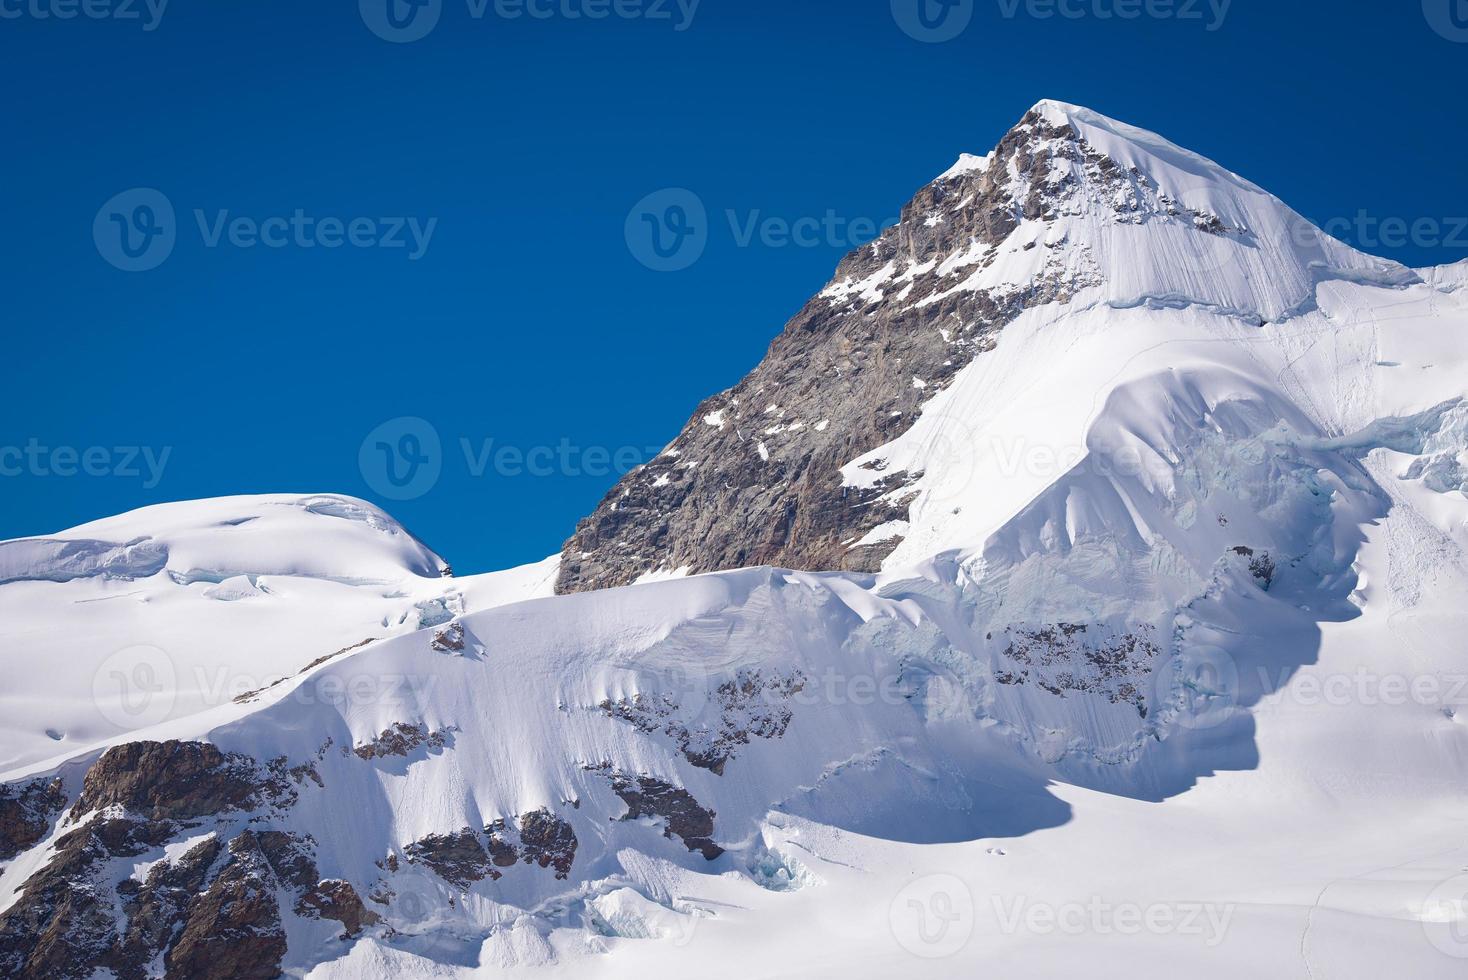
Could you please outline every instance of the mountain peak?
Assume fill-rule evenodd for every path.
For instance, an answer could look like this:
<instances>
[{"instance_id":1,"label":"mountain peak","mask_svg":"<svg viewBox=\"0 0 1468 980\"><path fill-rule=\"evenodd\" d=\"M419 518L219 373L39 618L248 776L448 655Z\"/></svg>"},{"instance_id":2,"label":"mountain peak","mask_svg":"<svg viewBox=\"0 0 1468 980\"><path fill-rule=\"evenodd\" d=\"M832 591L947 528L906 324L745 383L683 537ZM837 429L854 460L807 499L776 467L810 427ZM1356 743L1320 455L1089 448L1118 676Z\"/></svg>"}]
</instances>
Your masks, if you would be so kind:
<instances>
[{"instance_id":1,"label":"mountain peak","mask_svg":"<svg viewBox=\"0 0 1468 980\"><path fill-rule=\"evenodd\" d=\"M910 429L932 399L974 361L994 350L1001 332L1031 310L1194 310L1246 328L1290 320L1314 310L1318 286L1334 279L1396 288L1421 279L1400 265L1362 254L1320 232L1275 197L1207 159L1151 133L1078 106L1047 100L1036 104L988 155L965 155L904 207L900 223L844 259L831 282L788 325L759 366L734 388L706 400L665 453L625 478L567 541L557 589L566 593L619 585L673 570L700 572L762 564L875 572L909 534L911 493L922 477L918 461L905 469L874 453Z\"/></svg>"}]
</instances>

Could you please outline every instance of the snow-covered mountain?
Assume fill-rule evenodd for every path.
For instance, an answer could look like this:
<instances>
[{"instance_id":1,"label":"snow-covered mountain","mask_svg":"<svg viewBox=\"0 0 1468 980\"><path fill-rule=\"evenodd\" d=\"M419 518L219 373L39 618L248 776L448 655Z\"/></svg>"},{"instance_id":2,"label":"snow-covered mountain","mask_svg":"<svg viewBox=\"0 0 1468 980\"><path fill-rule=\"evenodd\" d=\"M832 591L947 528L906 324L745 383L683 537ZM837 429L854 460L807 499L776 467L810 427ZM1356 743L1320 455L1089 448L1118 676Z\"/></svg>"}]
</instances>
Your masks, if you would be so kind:
<instances>
[{"instance_id":1,"label":"snow-covered mountain","mask_svg":"<svg viewBox=\"0 0 1468 980\"><path fill-rule=\"evenodd\" d=\"M443 562L372 505L338 496L245 498L157 507L55 536L0 544L0 974L23 976L892 976L1173 975L1303 977L1460 977L1468 956L1468 673L1464 555L1468 545L1468 265L1412 271L1331 240L1262 189L1160 138L1071 105L1041 102L986 157L966 156L907 205L901 224L848 258L741 385L706 402L662 457L622 481L555 560L489 577L447 578Z\"/></svg>"},{"instance_id":2,"label":"snow-covered mountain","mask_svg":"<svg viewBox=\"0 0 1468 980\"><path fill-rule=\"evenodd\" d=\"M1418 273L1353 250L1323 234L1272 196L1218 166L1153 135L1076 107L1042 101L985 157L967 156L903 208L902 222L844 260L833 281L791 321L760 365L736 387L703 403L662 456L624 479L566 544L559 582L561 592L626 584L649 575L709 571L766 563L792 567L878 571L903 539L896 565L953 545L977 546L1006 514L1001 508L970 531L977 504L965 500L963 521L941 520L934 534L909 534L913 516L932 524L926 469L963 487L978 474L973 428L985 428L980 444L1017 433L1033 444L1081 449L1088 409L1067 404L1052 414L1072 424L1063 434L1032 428L1035 404L1014 406L1022 425L1007 427L992 414L1013 401L1013 390L985 405L953 404L993 390L999 377L1029 385L1057 352L1042 345L1058 335L1046 325L1059 318L1105 325L1102 355L1124 364L1138 349L1109 337L1124 325L1172 321L1124 314L1172 309L1211 326L1218 318L1271 342L1276 328L1319 312L1319 287L1359 284L1390 289L1422 280ZM1026 503L1040 487L1033 480L1004 491L1014 504ZM1077 359L1086 396L1094 394L1096 365ZM962 459L935 459L952 444ZM1028 339L1037 331L1048 338L1035 350ZM1184 340L1171 325L1159 329L1170 339ZM1048 406L1054 391L1035 394Z\"/></svg>"}]
</instances>

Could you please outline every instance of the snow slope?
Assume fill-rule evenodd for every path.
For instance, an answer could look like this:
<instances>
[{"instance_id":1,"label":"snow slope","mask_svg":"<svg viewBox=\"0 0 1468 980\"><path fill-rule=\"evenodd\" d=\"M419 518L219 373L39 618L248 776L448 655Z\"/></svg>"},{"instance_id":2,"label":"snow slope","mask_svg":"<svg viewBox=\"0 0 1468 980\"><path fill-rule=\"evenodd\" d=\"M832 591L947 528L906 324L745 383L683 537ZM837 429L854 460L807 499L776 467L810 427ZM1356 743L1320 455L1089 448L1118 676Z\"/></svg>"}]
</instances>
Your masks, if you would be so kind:
<instances>
[{"instance_id":1,"label":"snow slope","mask_svg":"<svg viewBox=\"0 0 1468 980\"><path fill-rule=\"evenodd\" d=\"M159 505L54 535L0 543L0 666L8 680L0 694L0 769L67 757L141 728L204 710L298 672L309 663L349 646L445 622L470 605L480 608L546 593L553 563L463 580L445 579L443 562L377 507L349 497L272 495Z\"/></svg>"},{"instance_id":2,"label":"snow slope","mask_svg":"<svg viewBox=\"0 0 1468 980\"><path fill-rule=\"evenodd\" d=\"M44 540L0 543L0 651L7 673L0 781L56 774L72 789L110 741L199 739L294 773L288 806L213 815L187 833L233 837L249 824L309 837L321 876L349 882L381 920L349 939L281 899L287 973L314 977L665 976L1093 976L1461 977L1468 958L1468 679L1462 638L1468 631L1468 303L1461 266L1413 272L1326 238L1261 189L1166 141L1075 106L1037 105L1048 126L1072 126L1093 152L1047 220L1022 224L988 261L953 263L954 289L1027 289L1058 275L1078 284L1067 300L1029 310L928 403L913 428L842 470L850 485L871 485L881 470L922 474L899 491L909 516L879 576L748 569L553 598L554 562L465 581L438 577L443 564L377 509L343 497L249 498L156 508ZM67 828L61 821L0 871L0 908L23 908L23 885L53 857ZM161 846L95 868L101 890L174 853ZM276 679L222 699L192 678L213 669ZM177 681L160 684L158 660L108 660L131 643L163 648ZM966 156L951 173L1005 176L1011 160ZM61 657L80 663L75 673L34 670Z\"/></svg>"}]
</instances>

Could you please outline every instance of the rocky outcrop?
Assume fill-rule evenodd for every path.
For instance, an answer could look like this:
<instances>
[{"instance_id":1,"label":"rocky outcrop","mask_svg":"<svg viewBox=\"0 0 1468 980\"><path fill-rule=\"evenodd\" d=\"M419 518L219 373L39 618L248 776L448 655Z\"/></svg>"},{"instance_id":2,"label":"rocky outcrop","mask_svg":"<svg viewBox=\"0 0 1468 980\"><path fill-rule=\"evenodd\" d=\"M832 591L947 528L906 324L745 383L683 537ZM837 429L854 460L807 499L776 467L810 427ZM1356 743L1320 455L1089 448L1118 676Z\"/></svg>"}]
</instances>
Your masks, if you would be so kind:
<instances>
[{"instance_id":1,"label":"rocky outcrop","mask_svg":"<svg viewBox=\"0 0 1468 980\"><path fill-rule=\"evenodd\" d=\"M356 747L352 751L359 759L368 760L392 756L405 757L421 747L440 749L449 744L453 730L430 731L425 724L396 723L370 742Z\"/></svg>"},{"instance_id":2,"label":"rocky outcrop","mask_svg":"<svg viewBox=\"0 0 1468 980\"><path fill-rule=\"evenodd\" d=\"M727 763L736 756L739 747L750 744L752 739L777 739L782 737L794 717L788 702L805 687L805 677L798 671L767 676L761 672L745 670L711 690L707 702L716 717L689 722L676 717L682 708L675 696L667 694L652 697L641 694L616 700L605 700L598 706L605 714L628 722L647 734L661 732L674 741L679 750L692 765L723 775Z\"/></svg>"},{"instance_id":3,"label":"rocky outcrop","mask_svg":"<svg viewBox=\"0 0 1468 980\"><path fill-rule=\"evenodd\" d=\"M469 827L450 835L431 835L409 845L405 850L410 860L423 863L445 880L465 889L484 879L499 880L507 870L521 863L538 865L542 869L553 868L556 880L568 879L578 847L578 840L571 825L546 808L524 814L514 821L503 818L493 821L480 833Z\"/></svg>"},{"instance_id":4,"label":"rocky outcrop","mask_svg":"<svg viewBox=\"0 0 1468 980\"><path fill-rule=\"evenodd\" d=\"M1113 704L1131 704L1144 720L1148 715L1149 677L1162 652L1155 639L1155 626L1144 623L1124 632L1093 624L1062 623L1036 627L1011 627L1005 631L1006 643L994 678L999 684L1013 686L1033 685L1059 698L1071 693L1100 694Z\"/></svg>"},{"instance_id":5,"label":"rocky outcrop","mask_svg":"<svg viewBox=\"0 0 1468 980\"><path fill-rule=\"evenodd\" d=\"M265 764L197 742L141 742L110 748L86 771L80 794L47 861L23 883L16 901L0 917L0 976L23 978L87 978L102 970L124 980L140 980L163 973L167 978L272 978L280 975L286 948L285 914L279 898L295 895L293 913L308 919L336 919L349 937L380 921L346 881L320 879L311 837L267 826L296 802L293 770L283 758ZM25 786L6 799L21 806L19 824L26 833L35 834L34 813L53 813L64 804L59 783Z\"/></svg>"},{"instance_id":6,"label":"rocky outcrop","mask_svg":"<svg viewBox=\"0 0 1468 980\"><path fill-rule=\"evenodd\" d=\"M183 923L189 920L191 907L209 883L209 875L225 847L218 837L210 836L191 848L176 861L163 861L152 868L141 883L134 878L125 879L118 887L128 924L113 960L121 977L142 976L147 966L170 948Z\"/></svg>"},{"instance_id":7,"label":"rocky outcrop","mask_svg":"<svg viewBox=\"0 0 1468 980\"><path fill-rule=\"evenodd\" d=\"M36 779L25 783L0 786L0 862L8 861L41 840L47 833L54 818L64 810L68 802L61 779Z\"/></svg>"},{"instance_id":8,"label":"rocky outcrop","mask_svg":"<svg viewBox=\"0 0 1468 980\"><path fill-rule=\"evenodd\" d=\"M329 919L341 923L345 930L340 938L347 939L357 936L366 928L381 922L381 916L366 908L356 890L349 882L339 879L322 880L297 902L295 909L296 914L309 918Z\"/></svg>"},{"instance_id":9,"label":"rocky outcrop","mask_svg":"<svg viewBox=\"0 0 1468 980\"><path fill-rule=\"evenodd\" d=\"M479 834L471 827L446 835L429 835L406 846L405 853L410 861L424 864L444 880L461 888L466 888L488 877L499 878L501 873L495 871Z\"/></svg>"},{"instance_id":10,"label":"rocky outcrop","mask_svg":"<svg viewBox=\"0 0 1468 980\"><path fill-rule=\"evenodd\" d=\"M241 755L227 755L208 743L170 741L129 743L109 749L85 775L81 794L70 818L74 821L91 812L114 805L150 820L181 820L238 809L247 809L279 799L289 791L275 776L263 773L255 761Z\"/></svg>"},{"instance_id":11,"label":"rocky outcrop","mask_svg":"<svg viewBox=\"0 0 1468 980\"><path fill-rule=\"evenodd\" d=\"M537 864L541 868L554 867L556 879L568 879L579 843L570 824L545 809L523 815L520 819L520 853L524 862Z\"/></svg>"},{"instance_id":12,"label":"rocky outcrop","mask_svg":"<svg viewBox=\"0 0 1468 980\"><path fill-rule=\"evenodd\" d=\"M1046 242L1050 257L1032 283L1000 289L968 288L965 280L997 260L1009 236L1025 221L1052 221L1082 195L1121 221L1139 222L1156 213L1214 234L1232 233L1215 216L1194 212L1157 194L1147 177L1098 153L1068 124L1058 125L1031 111L983 165L958 168L922 189L902 211L900 223L842 260L831 285L794 316L755 369L735 387L705 401L662 455L626 476L579 526L563 548L557 588L561 594L629 584L647 572L686 569L694 573L762 565L814 570L875 571L901 540L900 533L865 541L870 531L908 517L908 488L919 473L886 472L870 487L859 488L842 479L841 467L893 440L912 426L922 407L974 359L993 348L997 332L1027 309L1068 300L1100 279L1080 245L1062 262L1063 242Z\"/></svg>"},{"instance_id":13,"label":"rocky outcrop","mask_svg":"<svg viewBox=\"0 0 1468 980\"><path fill-rule=\"evenodd\" d=\"M631 776L604 765L590 768L609 777L613 791L628 806L628 812L620 819L628 821L649 817L664 819L665 823L664 837L680 840L690 852L697 852L710 862L723 854L724 850L713 842L716 812L702 806L687 790L649 776Z\"/></svg>"},{"instance_id":14,"label":"rocky outcrop","mask_svg":"<svg viewBox=\"0 0 1468 980\"><path fill-rule=\"evenodd\" d=\"M227 861L204 893L192 903L179 937L164 957L169 974L206 980L270 980L281 975L280 967L288 946L275 891L275 877L258 837L246 831L229 844Z\"/></svg>"},{"instance_id":15,"label":"rocky outcrop","mask_svg":"<svg viewBox=\"0 0 1468 980\"><path fill-rule=\"evenodd\" d=\"M26 881L16 902L0 916L0 975L19 978L81 978L90 976L97 965L111 964L122 975L130 969L126 948L118 951L118 897L99 885L100 873L113 859L137 857L166 842L176 829L172 823L99 818L56 839L53 859Z\"/></svg>"},{"instance_id":16,"label":"rocky outcrop","mask_svg":"<svg viewBox=\"0 0 1468 980\"><path fill-rule=\"evenodd\" d=\"M431 642L431 648L438 652L452 654L462 654L466 647L464 626L460 623L456 622L436 632Z\"/></svg>"},{"instance_id":17,"label":"rocky outcrop","mask_svg":"<svg viewBox=\"0 0 1468 980\"><path fill-rule=\"evenodd\" d=\"M1253 548L1246 546L1237 546L1230 550L1234 555L1246 563L1249 574L1259 583L1260 587L1267 591L1273 583L1277 570L1277 565L1269 552L1256 552Z\"/></svg>"},{"instance_id":18,"label":"rocky outcrop","mask_svg":"<svg viewBox=\"0 0 1468 980\"><path fill-rule=\"evenodd\" d=\"M100 817L58 839L55 858L26 882L19 901L0 918L0 974L21 978L83 978L102 967L123 980L147 978L161 957L167 976L221 980L238 977L270 979L279 975L286 944L276 892L314 879L314 866L291 835L242 833L225 846L211 835L174 861L157 861L142 880L117 874L177 837L181 828L171 821Z\"/></svg>"}]
</instances>

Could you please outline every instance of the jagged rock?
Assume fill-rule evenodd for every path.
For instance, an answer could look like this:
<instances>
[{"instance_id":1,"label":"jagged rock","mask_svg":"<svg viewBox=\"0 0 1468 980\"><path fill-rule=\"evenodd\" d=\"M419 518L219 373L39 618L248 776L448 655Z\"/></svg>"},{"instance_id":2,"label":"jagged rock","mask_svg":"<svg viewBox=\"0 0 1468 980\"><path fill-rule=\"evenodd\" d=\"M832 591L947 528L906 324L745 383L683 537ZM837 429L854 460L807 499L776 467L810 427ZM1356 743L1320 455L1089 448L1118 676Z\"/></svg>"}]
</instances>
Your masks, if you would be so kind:
<instances>
[{"instance_id":1,"label":"jagged rock","mask_svg":"<svg viewBox=\"0 0 1468 980\"><path fill-rule=\"evenodd\" d=\"M1277 564L1268 552L1256 553L1254 549L1246 546L1237 546L1231 550L1238 556L1247 560L1249 572L1260 584L1263 589L1267 591L1272 583L1277 571Z\"/></svg>"},{"instance_id":2,"label":"jagged rock","mask_svg":"<svg viewBox=\"0 0 1468 980\"><path fill-rule=\"evenodd\" d=\"M98 964L125 965L115 949L120 911L116 897L93 882L93 873L113 859L138 856L167 841L177 829L168 821L148 822L119 818L98 818L56 840L53 859L24 882L19 899L0 917L0 975L19 978L77 978L90 977Z\"/></svg>"},{"instance_id":3,"label":"jagged rock","mask_svg":"<svg viewBox=\"0 0 1468 980\"><path fill-rule=\"evenodd\" d=\"M514 867L519 861L519 847L516 841L517 834L507 821L502 819L492 822L486 829L488 847L492 862L498 868Z\"/></svg>"},{"instance_id":4,"label":"jagged rock","mask_svg":"<svg viewBox=\"0 0 1468 980\"><path fill-rule=\"evenodd\" d=\"M137 858L154 853L215 817L255 809L291 801L282 759L263 768L246 756L226 754L204 743L144 742L110 748L88 771L70 820L81 824L56 839L52 858L23 884L18 900L0 918L0 976L86 978L103 968L123 980L144 980L164 964L169 977L277 977L285 948L285 935L275 897L277 890L304 892L319 883L309 837L268 829L241 833L225 848L213 832L175 860L156 860L141 881L130 871Z\"/></svg>"},{"instance_id":5,"label":"jagged rock","mask_svg":"<svg viewBox=\"0 0 1468 980\"><path fill-rule=\"evenodd\" d=\"M699 852L710 862L725 852L713 842L715 812L702 806L685 790L649 776L632 776L602 766L590 768L608 775L613 790L629 808L621 820L633 820L645 817L660 817L666 821L664 836L680 839L689 851Z\"/></svg>"},{"instance_id":6,"label":"jagged rock","mask_svg":"<svg viewBox=\"0 0 1468 980\"><path fill-rule=\"evenodd\" d=\"M1112 702L1133 704L1142 718L1147 718L1148 677L1161 651L1154 639L1155 627L1145 622L1126 632L1085 624L1062 623L1038 627L1009 627L1005 632L1009 640L1000 657L1009 665L996 670L995 679L999 684L1017 686L1031 683L1057 697L1065 697L1067 692L1097 693Z\"/></svg>"},{"instance_id":7,"label":"jagged rock","mask_svg":"<svg viewBox=\"0 0 1468 980\"><path fill-rule=\"evenodd\" d=\"M352 751L363 760L393 756L405 757L419 747L442 748L447 744L454 729L430 732L426 725L420 723L415 725L400 722L385 730L373 741L357 747Z\"/></svg>"},{"instance_id":8,"label":"jagged rock","mask_svg":"<svg viewBox=\"0 0 1468 980\"><path fill-rule=\"evenodd\" d=\"M22 784L8 784L0 787L0 862L10 860L42 839L49 829L53 818L64 810L68 802L61 779L36 779Z\"/></svg>"},{"instance_id":9,"label":"jagged rock","mask_svg":"<svg viewBox=\"0 0 1468 980\"><path fill-rule=\"evenodd\" d=\"M681 707L670 694L652 698L640 694L616 701L604 700L598 707L609 716L624 720L646 733L661 731L671 738L692 765L722 775L728 761L735 757L739 746L749 744L752 738L773 739L783 737L793 717L793 711L785 704L804 688L806 678L798 671L766 677L762 672L745 670L710 691L710 702L719 713L713 725L701 724L693 726L673 716Z\"/></svg>"},{"instance_id":10,"label":"jagged rock","mask_svg":"<svg viewBox=\"0 0 1468 980\"><path fill-rule=\"evenodd\" d=\"M280 883L296 891L312 888L318 881L319 876L311 851L314 841L307 837L280 831L267 830L246 833L253 838L253 844L262 855Z\"/></svg>"},{"instance_id":11,"label":"jagged rock","mask_svg":"<svg viewBox=\"0 0 1468 980\"><path fill-rule=\"evenodd\" d=\"M284 790L261 772L254 761L243 755L227 755L208 743L170 741L166 742L136 742L110 748L84 776L82 792L73 811L71 820L113 804L151 820L183 820L238 809L246 809L280 797Z\"/></svg>"},{"instance_id":12,"label":"jagged rock","mask_svg":"<svg viewBox=\"0 0 1468 980\"><path fill-rule=\"evenodd\" d=\"M483 879L500 880L505 870L522 862L555 869L555 877L560 880L568 879L579 843L571 825L546 808L521 815L516 823L503 819L495 820L484 828L483 838L470 827L451 835L432 835L409 845L405 850L410 860L422 862L447 881L464 889Z\"/></svg>"},{"instance_id":13,"label":"jagged rock","mask_svg":"<svg viewBox=\"0 0 1468 980\"><path fill-rule=\"evenodd\" d=\"M444 653L462 653L465 649L465 632L462 623L455 622L436 632L431 642L431 647L436 651Z\"/></svg>"},{"instance_id":14,"label":"jagged rock","mask_svg":"<svg viewBox=\"0 0 1468 980\"><path fill-rule=\"evenodd\" d=\"M537 863L541 868L554 867L556 879L568 879L578 845L578 841L571 825L546 809L524 814L520 819L520 837L524 863Z\"/></svg>"},{"instance_id":15,"label":"jagged rock","mask_svg":"<svg viewBox=\"0 0 1468 980\"><path fill-rule=\"evenodd\" d=\"M1069 124L1057 125L1032 111L1005 137L986 166L955 171L922 189L902 211L901 222L842 260L831 286L814 298L787 324L758 366L735 387L703 402L665 453L624 477L564 545L556 591L566 593L625 585L650 571L686 568L694 573L762 565L818 570L875 571L901 540L900 534L862 543L868 531L908 517L904 489L920 475L894 471L866 490L844 485L839 468L895 439L915 422L921 408L975 358L994 348L997 333L1027 309L1071 299L1080 289L1099 282L1099 268L1081 245L1067 264L1054 254L1035 281L1011 290L957 289L966 277L998 258L996 249L1022 222L1055 220L1084 192L1121 221L1171 220L1221 235L1237 234L1214 215L1191 211L1157 191L1145 175L1102 156ZM1070 165L1084 168L1086 184L1079 187Z\"/></svg>"},{"instance_id":16,"label":"jagged rock","mask_svg":"<svg viewBox=\"0 0 1468 980\"><path fill-rule=\"evenodd\" d=\"M119 886L119 892L132 891L124 900L123 909L127 919L126 929L116 946L111 963L122 980L146 977L146 968L171 946L185 919L191 902L204 890L209 872L223 850L223 845L217 837L212 836L193 847L175 862L164 861L155 866L141 885L129 878Z\"/></svg>"},{"instance_id":17,"label":"jagged rock","mask_svg":"<svg viewBox=\"0 0 1468 980\"><path fill-rule=\"evenodd\" d=\"M478 834L470 827L448 835L431 835L408 845L404 850L410 860L423 863L445 880L463 889L487 877L498 878L501 874L494 869Z\"/></svg>"},{"instance_id":18,"label":"jagged rock","mask_svg":"<svg viewBox=\"0 0 1468 980\"><path fill-rule=\"evenodd\" d=\"M305 917L329 919L340 922L345 930L342 939L356 937L367 927L382 922L381 916L367 909L355 889L349 882L337 879L319 881L315 887L300 899L295 908L296 913Z\"/></svg>"},{"instance_id":19,"label":"jagged rock","mask_svg":"<svg viewBox=\"0 0 1468 980\"><path fill-rule=\"evenodd\" d=\"M274 875L258 836L247 831L229 843L229 859L209 887L191 905L179 938L164 958L169 974L201 980L270 980L281 975L281 966L286 950L286 937L276 896Z\"/></svg>"}]
</instances>

